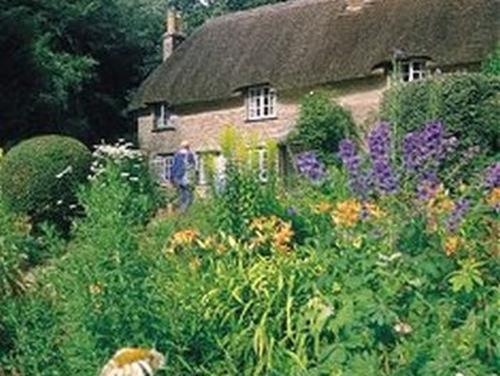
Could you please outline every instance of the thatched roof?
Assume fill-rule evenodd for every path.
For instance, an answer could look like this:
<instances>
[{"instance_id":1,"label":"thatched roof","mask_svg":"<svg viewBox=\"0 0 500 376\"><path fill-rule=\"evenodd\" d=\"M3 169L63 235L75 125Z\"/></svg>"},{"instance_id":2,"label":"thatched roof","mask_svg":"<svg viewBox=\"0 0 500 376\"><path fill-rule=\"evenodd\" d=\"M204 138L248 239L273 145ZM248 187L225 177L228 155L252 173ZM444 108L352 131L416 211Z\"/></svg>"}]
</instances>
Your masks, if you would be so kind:
<instances>
[{"instance_id":1,"label":"thatched roof","mask_svg":"<svg viewBox=\"0 0 500 376\"><path fill-rule=\"evenodd\" d=\"M391 61L395 50L400 49L413 56L428 57L440 66L479 62L492 50L500 35L500 0L367 0L361 9L355 10L346 7L346 0L297 0L231 14L213 19L200 28L148 77L139 90L131 106L134 110L145 104L164 101L173 105L219 100L233 96L237 90L247 86L268 83L279 89L290 89L359 78L369 75L375 66Z\"/></svg>"}]
</instances>

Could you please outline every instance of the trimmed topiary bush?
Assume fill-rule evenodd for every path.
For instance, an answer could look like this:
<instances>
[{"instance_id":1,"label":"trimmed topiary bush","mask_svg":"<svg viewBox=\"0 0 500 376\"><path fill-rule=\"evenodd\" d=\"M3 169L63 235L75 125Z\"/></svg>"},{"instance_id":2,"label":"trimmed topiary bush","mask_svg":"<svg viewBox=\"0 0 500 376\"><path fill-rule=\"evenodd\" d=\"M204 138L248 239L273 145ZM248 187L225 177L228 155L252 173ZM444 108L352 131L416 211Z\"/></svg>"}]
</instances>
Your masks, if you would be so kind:
<instances>
[{"instance_id":1,"label":"trimmed topiary bush","mask_svg":"<svg viewBox=\"0 0 500 376\"><path fill-rule=\"evenodd\" d=\"M75 208L75 192L78 185L85 180L88 174L92 158L91 154L87 147L77 140L63 136L51 135L32 138L23 142L13 148L7 153L0 166L0 191L8 207L15 212L29 215L35 223L49 221L61 225L67 222Z\"/></svg>"}]
</instances>

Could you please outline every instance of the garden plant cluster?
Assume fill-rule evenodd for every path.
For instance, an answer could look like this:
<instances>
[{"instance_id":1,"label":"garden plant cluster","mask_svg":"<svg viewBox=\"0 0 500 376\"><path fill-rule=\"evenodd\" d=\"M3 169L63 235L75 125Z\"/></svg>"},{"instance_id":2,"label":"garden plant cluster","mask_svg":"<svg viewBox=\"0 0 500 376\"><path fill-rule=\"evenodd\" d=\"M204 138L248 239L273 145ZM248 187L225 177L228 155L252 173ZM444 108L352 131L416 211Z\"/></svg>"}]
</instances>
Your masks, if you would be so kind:
<instances>
[{"instance_id":1,"label":"garden plant cluster","mask_svg":"<svg viewBox=\"0 0 500 376\"><path fill-rule=\"evenodd\" d=\"M166 356L162 375L494 375L498 368L498 245L500 198L500 163L492 161L462 184L446 185L458 141L441 121L430 121L404 136L400 144L394 140L394 127L388 122L378 123L363 142L344 138L339 145L340 166L325 166L313 152L302 152L295 161L299 175L286 182L270 170L265 184L259 178L258 163L249 158L251 148L230 128L221 143L228 163L223 186L199 201L183 216L157 210L168 200L151 179L141 155L126 144L102 145L96 149L86 182L81 184L70 203L75 212L68 234L62 239L54 226L38 225L33 229L25 216L12 213L5 202L0 203L0 375L95 375L116 350L125 347L153 348ZM267 145L270 158L276 153L276 145Z\"/></svg>"}]
</instances>

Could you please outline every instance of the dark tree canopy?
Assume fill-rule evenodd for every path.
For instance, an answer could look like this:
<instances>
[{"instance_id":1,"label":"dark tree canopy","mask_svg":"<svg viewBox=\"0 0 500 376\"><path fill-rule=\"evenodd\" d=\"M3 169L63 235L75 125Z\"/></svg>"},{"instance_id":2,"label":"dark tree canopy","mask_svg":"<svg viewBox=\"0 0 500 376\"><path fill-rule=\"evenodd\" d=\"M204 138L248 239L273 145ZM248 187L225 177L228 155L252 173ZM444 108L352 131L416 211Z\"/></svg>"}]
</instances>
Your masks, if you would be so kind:
<instances>
[{"instance_id":1,"label":"dark tree canopy","mask_svg":"<svg viewBox=\"0 0 500 376\"><path fill-rule=\"evenodd\" d=\"M167 6L175 6L183 12L188 33L212 16L274 2L278 0L217 0L204 3L194 0L0 0L0 126L0 147L9 147L21 140L35 135L51 133L71 135L89 144L104 139L108 140L129 135L135 128L128 118L125 109L132 93L152 69L161 61L160 48Z\"/></svg>"}]
</instances>

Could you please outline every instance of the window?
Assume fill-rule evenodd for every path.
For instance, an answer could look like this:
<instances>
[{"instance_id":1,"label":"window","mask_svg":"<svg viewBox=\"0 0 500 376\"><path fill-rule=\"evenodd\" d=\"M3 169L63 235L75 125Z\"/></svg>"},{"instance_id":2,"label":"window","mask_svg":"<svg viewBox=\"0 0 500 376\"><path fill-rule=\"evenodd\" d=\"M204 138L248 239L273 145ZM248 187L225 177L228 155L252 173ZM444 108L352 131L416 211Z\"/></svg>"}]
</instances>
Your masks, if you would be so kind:
<instances>
[{"instance_id":1,"label":"window","mask_svg":"<svg viewBox=\"0 0 500 376\"><path fill-rule=\"evenodd\" d=\"M169 129L174 128L173 116L167 105L163 104L156 104L154 107L154 128L157 130Z\"/></svg>"},{"instance_id":2,"label":"window","mask_svg":"<svg viewBox=\"0 0 500 376\"><path fill-rule=\"evenodd\" d=\"M259 120L272 118L276 117L276 92L274 89L267 86L260 87L256 87L248 89L247 104L247 120Z\"/></svg>"},{"instance_id":3,"label":"window","mask_svg":"<svg viewBox=\"0 0 500 376\"><path fill-rule=\"evenodd\" d=\"M207 174L205 166L205 155L202 153L197 153L196 156L197 176L197 183L200 185L207 185L208 181L207 180Z\"/></svg>"},{"instance_id":4,"label":"window","mask_svg":"<svg viewBox=\"0 0 500 376\"><path fill-rule=\"evenodd\" d=\"M404 61L400 62L400 66L401 78L403 82L409 82L424 79L426 75L426 62L423 60L411 60L409 61Z\"/></svg>"},{"instance_id":5,"label":"window","mask_svg":"<svg viewBox=\"0 0 500 376\"><path fill-rule=\"evenodd\" d=\"M267 182L268 178L268 154L266 149L262 148L257 150L258 154L258 162L259 180L263 182Z\"/></svg>"},{"instance_id":6,"label":"window","mask_svg":"<svg viewBox=\"0 0 500 376\"><path fill-rule=\"evenodd\" d=\"M169 182L171 178L171 170L173 162L173 155L156 155L151 161L151 168L152 172L157 179L160 184L164 184Z\"/></svg>"}]
</instances>

